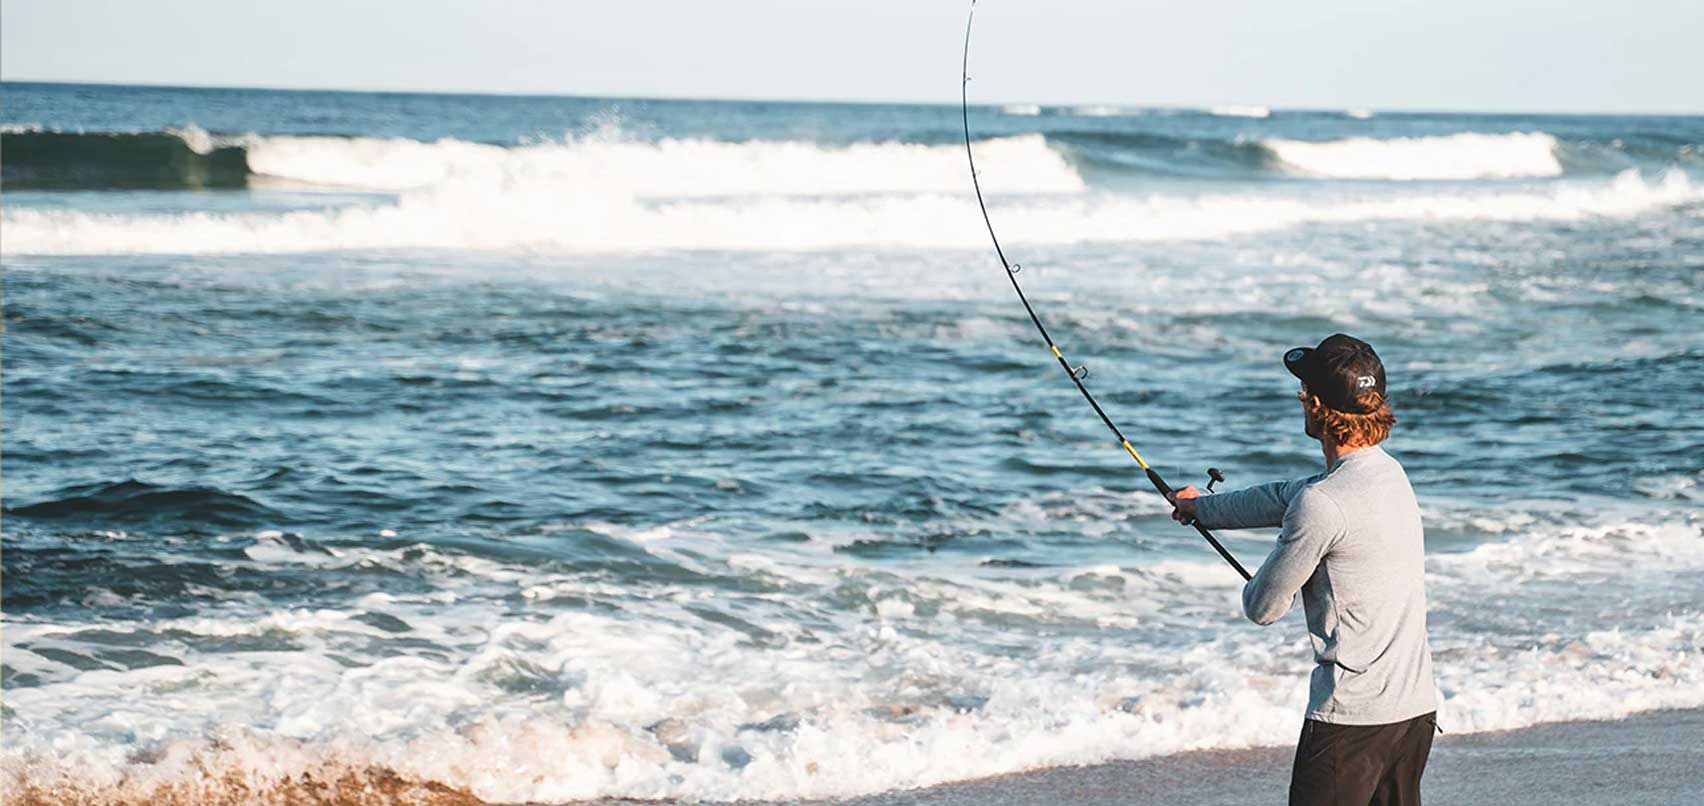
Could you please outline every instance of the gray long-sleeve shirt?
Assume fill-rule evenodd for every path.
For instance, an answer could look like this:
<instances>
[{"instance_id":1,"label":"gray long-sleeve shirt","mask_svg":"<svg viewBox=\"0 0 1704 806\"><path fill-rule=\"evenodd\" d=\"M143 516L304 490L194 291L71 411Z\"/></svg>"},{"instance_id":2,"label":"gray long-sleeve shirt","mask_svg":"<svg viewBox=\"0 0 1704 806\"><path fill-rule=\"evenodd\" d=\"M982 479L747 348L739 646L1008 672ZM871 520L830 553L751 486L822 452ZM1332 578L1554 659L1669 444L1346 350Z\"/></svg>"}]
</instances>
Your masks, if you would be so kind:
<instances>
[{"instance_id":1,"label":"gray long-sleeve shirt","mask_svg":"<svg viewBox=\"0 0 1704 806\"><path fill-rule=\"evenodd\" d=\"M1198 518L1206 527L1225 529L1281 526L1276 546L1243 591L1244 613L1262 625L1274 623L1290 609L1297 591L1301 593L1316 662L1311 678L1307 718L1337 724L1373 725L1402 721L1437 710L1432 661L1426 634L1423 534L1418 504L1402 466L1377 446L1350 452L1326 473L1197 499Z\"/></svg>"}]
</instances>

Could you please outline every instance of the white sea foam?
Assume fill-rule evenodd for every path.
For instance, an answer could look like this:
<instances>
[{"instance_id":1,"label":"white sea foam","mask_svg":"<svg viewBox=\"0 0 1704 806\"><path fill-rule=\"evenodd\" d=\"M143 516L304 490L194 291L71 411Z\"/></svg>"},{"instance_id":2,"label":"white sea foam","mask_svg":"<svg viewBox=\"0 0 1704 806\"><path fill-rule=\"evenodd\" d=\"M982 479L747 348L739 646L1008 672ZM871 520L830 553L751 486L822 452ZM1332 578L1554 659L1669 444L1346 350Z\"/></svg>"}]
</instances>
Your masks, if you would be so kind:
<instances>
[{"instance_id":1,"label":"white sea foam","mask_svg":"<svg viewBox=\"0 0 1704 806\"><path fill-rule=\"evenodd\" d=\"M326 186L381 190L410 190L442 183L499 185L519 181L595 197L607 193L644 197L771 195L818 195L887 192L960 191L966 182L963 147L883 142L836 146L800 141L728 142L686 139L639 142L624 139L617 132L552 143L507 147L447 139L434 142L394 139L268 136L249 139L248 167L259 175ZM1010 191L1071 192L1083 189L1081 177L1040 135L1023 135L980 142L978 150L990 164L998 163L1003 187Z\"/></svg>"},{"instance_id":2,"label":"white sea foam","mask_svg":"<svg viewBox=\"0 0 1704 806\"><path fill-rule=\"evenodd\" d=\"M306 773L324 781L372 767L463 789L489 801L544 802L608 797L713 799L834 797L1056 765L1291 741L1305 698L1306 645L1294 614L1276 629L1259 630L1237 619L1235 577L1215 562L1176 560L1134 568L1105 564L993 577L883 570L821 558L730 553L726 567L764 580L751 596L657 583L635 585L487 560L421 544L400 550L348 549L347 561L380 563L440 587L434 592L367 595L343 609L248 611L236 604L200 617L103 623L84 640L89 625L7 621L7 665L40 682L9 686L3 772L10 786L68 784L103 800L146 800L162 786L206 792L236 784L264 793ZM1538 633L1433 628L1445 727L1452 732L1505 729L1547 721L1612 718L1657 708L1704 707L1704 613L1681 606L1614 629L1546 616ZM1508 540L1429 561L1435 614L1475 612L1495 593L1500 611L1557 604L1518 596L1534 580L1644 591L1704 567L1696 517L1648 512L1641 520L1551 524L1549 516L1513 523ZM86 670L56 659L128 635L187 664ZM261 552L251 562L318 564L323 554ZM1626 576L1628 556L1664 558L1643 575ZM1172 641L1131 640L1129 631L1171 630ZM515 612L509 600L524 593L529 609ZM559 600L593 605L544 609ZM696 615L720 607L720 621Z\"/></svg>"},{"instance_id":3,"label":"white sea foam","mask_svg":"<svg viewBox=\"0 0 1704 806\"><path fill-rule=\"evenodd\" d=\"M1016 116L1035 116L1040 114L1042 108L1037 104L1008 104L1001 107L1004 114Z\"/></svg>"},{"instance_id":4,"label":"white sea foam","mask_svg":"<svg viewBox=\"0 0 1704 806\"><path fill-rule=\"evenodd\" d=\"M207 131L191 123L180 129L167 130L183 141L195 153L203 155L209 154L217 147L225 144L219 141Z\"/></svg>"},{"instance_id":5,"label":"white sea foam","mask_svg":"<svg viewBox=\"0 0 1704 806\"><path fill-rule=\"evenodd\" d=\"M1223 105L1209 108L1210 113L1217 116L1240 117L1262 119L1270 117L1271 111L1268 107L1251 105Z\"/></svg>"},{"instance_id":6,"label":"white sea foam","mask_svg":"<svg viewBox=\"0 0 1704 806\"><path fill-rule=\"evenodd\" d=\"M985 239L973 201L962 194L882 195L852 198L745 197L732 199L648 201L611 189L591 192L533 176L477 174L403 194L393 203L279 213L140 215L112 215L40 208L6 209L0 250L7 254L150 254L289 253L332 250L411 249L529 250L571 253L615 253L678 249L797 250L855 247L978 248ZM1194 196L1074 194L992 200L1004 241L1042 244L1194 240L1312 225L1381 221L1570 221L1601 217L1627 217L1700 199L1704 193L1677 170L1651 182L1630 170L1611 181L1558 184L1549 188L1289 196L1271 193L1230 193ZM984 179L992 189L1003 189L1003 172Z\"/></svg>"},{"instance_id":7,"label":"white sea foam","mask_svg":"<svg viewBox=\"0 0 1704 806\"><path fill-rule=\"evenodd\" d=\"M1633 481L1630 486L1636 491L1651 498L1664 499L1675 499L1704 500L1704 491L1699 490L1699 482L1704 479L1704 470L1694 475L1672 475L1652 477L1642 477Z\"/></svg>"},{"instance_id":8,"label":"white sea foam","mask_svg":"<svg viewBox=\"0 0 1704 806\"><path fill-rule=\"evenodd\" d=\"M1402 180L1448 180L1559 176L1564 171L1556 155L1557 139L1545 133L1521 133L1499 134L1462 133L1445 136L1383 139L1357 138L1317 142L1268 138L1259 142L1292 170L1305 175L1335 178Z\"/></svg>"}]
</instances>

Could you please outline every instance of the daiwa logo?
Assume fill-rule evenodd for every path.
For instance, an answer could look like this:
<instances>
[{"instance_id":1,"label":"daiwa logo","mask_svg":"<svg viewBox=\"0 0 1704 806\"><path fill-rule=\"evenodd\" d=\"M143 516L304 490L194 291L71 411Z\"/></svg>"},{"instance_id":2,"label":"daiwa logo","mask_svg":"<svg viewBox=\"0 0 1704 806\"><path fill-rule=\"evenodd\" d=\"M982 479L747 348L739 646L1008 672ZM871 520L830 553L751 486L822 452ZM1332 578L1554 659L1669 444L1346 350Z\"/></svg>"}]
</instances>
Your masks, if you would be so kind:
<instances>
[{"instance_id":1,"label":"daiwa logo","mask_svg":"<svg viewBox=\"0 0 1704 806\"><path fill-rule=\"evenodd\" d=\"M1365 375L1357 377L1357 389L1369 389L1376 387L1376 379L1372 376Z\"/></svg>"}]
</instances>

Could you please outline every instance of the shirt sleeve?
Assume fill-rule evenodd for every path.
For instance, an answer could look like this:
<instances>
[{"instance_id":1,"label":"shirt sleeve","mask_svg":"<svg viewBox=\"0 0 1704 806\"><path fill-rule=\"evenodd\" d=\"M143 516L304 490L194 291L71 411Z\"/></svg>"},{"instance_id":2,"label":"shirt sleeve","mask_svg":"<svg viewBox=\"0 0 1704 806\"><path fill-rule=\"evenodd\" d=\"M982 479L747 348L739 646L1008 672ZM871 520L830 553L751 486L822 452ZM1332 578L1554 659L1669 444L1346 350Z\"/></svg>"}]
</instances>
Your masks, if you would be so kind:
<instances>
[{"instance_id":1,"label":"shirt sleeve","mask_svg":"<svg viewBox=\"0 0 1704 806\"><path fill-rule=\"evenodd\" d=\"M1279 526L1294 499L1306 486L1323 476L1316 475L1295 480L1271 482L1236 491L1204 496L1196 499L1196 516L1203 526L1213 529L1267 528Z\"/></svg>"},{"instance_id":2,"label":"shirt sleeve","mask_svg":"<svg viewBox=\"0 0 1704 806\"><path fill-rule=\"evenodd\" d=\"M1345 519L1336 502L1316 488L1304 488L1295 498L1282 520L1282 528L1275 547L1243 590L1243 605L1246 616L1255 623L1266 625L1277 621L1292 607L1295 597L1345 530Z\"/></svg>"}]
</instances>

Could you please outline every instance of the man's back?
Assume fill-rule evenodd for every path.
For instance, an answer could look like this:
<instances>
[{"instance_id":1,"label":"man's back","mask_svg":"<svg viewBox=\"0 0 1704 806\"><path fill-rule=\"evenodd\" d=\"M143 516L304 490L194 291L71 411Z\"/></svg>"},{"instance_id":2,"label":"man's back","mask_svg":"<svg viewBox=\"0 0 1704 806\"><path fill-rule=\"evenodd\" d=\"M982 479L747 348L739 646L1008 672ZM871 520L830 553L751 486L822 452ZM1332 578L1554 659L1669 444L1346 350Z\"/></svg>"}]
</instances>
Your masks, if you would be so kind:
<instances>
[{"instance_id":1,"label":"man's back","mask_svg":"<svg viewBox=\"0 0 1704 806\"><path fill-rule=\"evenodd\" d=\"M1409 719L1436 709L1432 664L1426 634L1423 534L1418 504L1402 466L1382 449L1374 447L1352 452L1293 504L1332 509L1322 515L1339 530L1315 571L1301 589L1317 663L1310 686L1309 718L1341 724L1382 724Z\"/></svg>"},{"instance_id":2,"label":"man's back","mask_svg":"<svg viewBox=\"0 0 1704 806\"><path fill-rule=\"evenodd\" d=\"M1209 527L1283 526L1278 544L1244 591L1244 610L1253 621L1268 625L1288 611L1298 588L1301 592L1317 665L1311 679L1308 718L1330 723L1370 725L1402 721L1436 710L1432 663L1426 637L1423 534L1417 502L1402 466L1376 445L1346 454L1329 472L1303 479L1198 499L1199 519Z\"/></svg>"}]
</instances>

